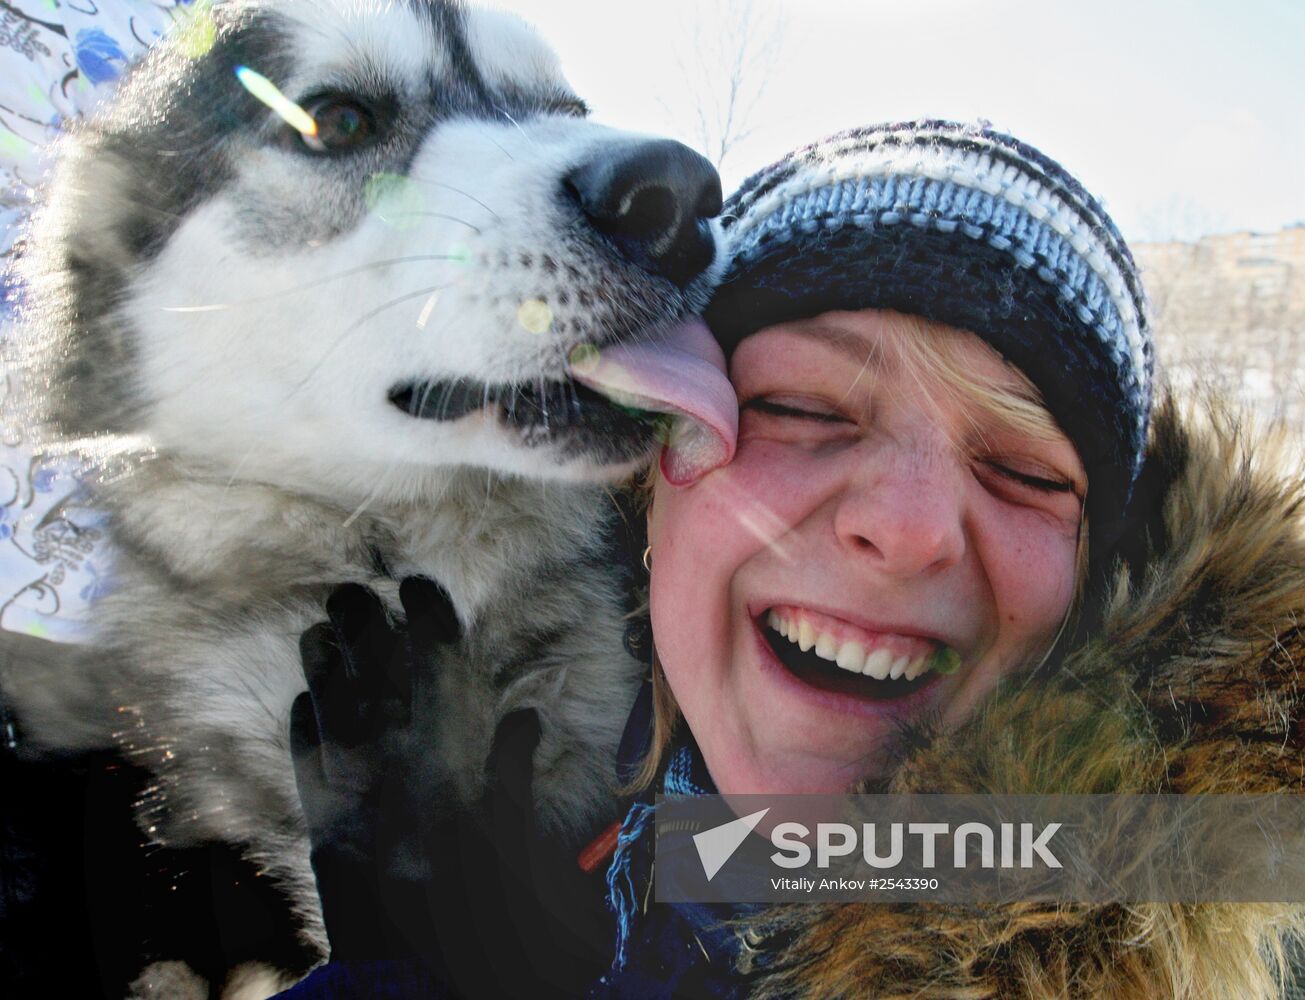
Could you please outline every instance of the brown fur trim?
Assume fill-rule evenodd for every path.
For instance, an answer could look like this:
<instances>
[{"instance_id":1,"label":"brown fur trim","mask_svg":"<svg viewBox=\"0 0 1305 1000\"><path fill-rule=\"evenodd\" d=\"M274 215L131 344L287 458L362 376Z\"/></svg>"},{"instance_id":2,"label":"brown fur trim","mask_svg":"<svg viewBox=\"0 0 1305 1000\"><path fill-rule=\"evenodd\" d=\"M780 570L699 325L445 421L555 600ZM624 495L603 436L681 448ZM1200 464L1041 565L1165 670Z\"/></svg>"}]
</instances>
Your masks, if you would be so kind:
<instances>
[{"instance_id":1,"label":"brown fur trim","mask_svg":"<svg viewBox=\"0 0 1305 1000\"><path fill-rule=\"evenodd\" d=\"M1253 437L1231 415L1206 401L1185 415L1169 400L1155 414L1150 457L1153 478L1162 483L1150 533L1136 540L1142 563L1120 570L1100 635L1071 654L1055 673L1014 681L957 732L920 735L893 781L891 791L1029 794L1130 792L1245 793L1305 792L1305 692L1300 673L1305 660L1305 476L1296 457L1267 437ZM746 927L746 965L756 973L753 997L822 1000L841 997L947 1000L1078 998L1098 1000L1248 1000L1280 996L1285 939L1305 931L1305 906L1256 904L1182 905L865 905L777 907Z\"/></svg>"}]
</instances>

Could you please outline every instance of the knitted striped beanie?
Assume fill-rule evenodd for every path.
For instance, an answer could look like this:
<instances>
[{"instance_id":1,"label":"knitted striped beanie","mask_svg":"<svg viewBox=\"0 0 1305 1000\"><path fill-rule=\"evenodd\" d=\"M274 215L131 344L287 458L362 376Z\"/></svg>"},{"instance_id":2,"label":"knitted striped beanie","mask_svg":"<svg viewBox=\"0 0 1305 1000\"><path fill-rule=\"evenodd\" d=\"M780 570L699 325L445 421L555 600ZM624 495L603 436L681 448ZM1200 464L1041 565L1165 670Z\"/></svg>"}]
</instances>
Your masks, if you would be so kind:
<instances>
[{"instance_id":1,"label":"knitted striped beanie","mask_svg":"<svg viewBox=\"0 0 1305 1000\"><path fill-rule=\"evenodd\" d=\"M1051 413L1078 450L1089 478L1088 513L1097 541L1108 541L1096 531L1120 522L1142 463L1152 396L1153 357L1146 302L1130 252L1100 204L1056 162L1007 134L937 120L873 126L845 132L795 152L750 177L725 205L723 219L733 260L724 283L707 311L706 318L728 355L741 338L765 326L840 309L885 308L973 331L1028 376L1041 392Z\"/></svg>"}]
</instances>

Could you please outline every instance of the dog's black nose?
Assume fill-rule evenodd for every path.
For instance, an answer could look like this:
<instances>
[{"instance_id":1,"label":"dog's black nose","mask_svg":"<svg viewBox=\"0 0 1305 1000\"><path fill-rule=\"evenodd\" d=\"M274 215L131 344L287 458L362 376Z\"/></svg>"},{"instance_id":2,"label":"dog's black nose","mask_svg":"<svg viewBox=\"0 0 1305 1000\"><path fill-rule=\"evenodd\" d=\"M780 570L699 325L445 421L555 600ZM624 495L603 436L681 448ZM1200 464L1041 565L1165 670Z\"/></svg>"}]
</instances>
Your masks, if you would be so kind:
<instances>
[{"instance_id":1,"label":"dog's black nose","mask_svg":"<svg viewBox=\"0 0 1305 1000\"><path fill-rule=\"evenodd\" d=\"M720 213L723 202L719 174L707 159L682 144L669 139L639 142L604 150L563 177L563 190L578 203L594 228L612 240L626 259L683 287L702 273L713 261L715 244L707 221Z\"/></svg>"}]
</instances>

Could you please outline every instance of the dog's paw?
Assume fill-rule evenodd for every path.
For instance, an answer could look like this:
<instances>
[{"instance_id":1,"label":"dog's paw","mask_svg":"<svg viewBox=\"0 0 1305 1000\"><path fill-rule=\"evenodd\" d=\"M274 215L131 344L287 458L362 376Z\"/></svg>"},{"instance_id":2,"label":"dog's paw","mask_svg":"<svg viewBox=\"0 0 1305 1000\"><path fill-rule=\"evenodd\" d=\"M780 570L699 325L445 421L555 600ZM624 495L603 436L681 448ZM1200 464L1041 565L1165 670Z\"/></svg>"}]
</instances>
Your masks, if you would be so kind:
<instances>
[{"instance_id":1,"label":"dog's paw","mask_svg":"<svg viewBox=\"0 0 1305 1000\"><path fill-rule=\"evenodd\" d=\"M127 1000L209 1000L209 983L182 960L157 961L146 967L133 983Z\"/></svg>"},{"instance_id":2,"label":"dog's paw","mask_svg":"<svg viewBox=\"0 0 1305 1000\"><path fill-rule=\"evenodd\" d=\"M126 1000L208 1000L212 993L211 985L184 961L168 960L153 963L145 968L131 986L131 991ZM291 987L301 976L259 962L248 962L235 967L228 974L217 996L222 1000L265 1000Z\"/></svg>"},{"instance_id":3,"label":"dog's paw","mask_svg":"<svg viewBox=\"0 0 1305 1000\"><path fill-rule=\"evenodd\" d=\"M220 994L220 1000L265 1000L293 986L302 977L260 962L249 962L238 966L229 973Z\"/></svg>"}]
</instances>

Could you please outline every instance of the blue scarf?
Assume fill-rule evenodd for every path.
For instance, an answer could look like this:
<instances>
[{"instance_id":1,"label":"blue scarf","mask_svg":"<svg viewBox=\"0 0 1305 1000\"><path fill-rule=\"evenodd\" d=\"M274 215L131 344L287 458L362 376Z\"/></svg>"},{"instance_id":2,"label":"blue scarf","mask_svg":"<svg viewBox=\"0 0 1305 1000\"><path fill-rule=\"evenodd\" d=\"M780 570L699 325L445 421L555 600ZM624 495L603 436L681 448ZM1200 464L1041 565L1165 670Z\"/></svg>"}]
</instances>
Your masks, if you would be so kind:
<instances>
[{"instance_id":1,"label":"blue scarf","mask_svg":"<svg viewBox=\"0 0 1305 1000\"><path fill-rule=\"evenodd\" d=\"M743 945L733 918L755 911L756 906L682 903L650 904L656 807L652 790L633 803L625 817L607 879L609 905L617 919L614 963L590 993L591 1000L703 997L735 999L745 992L745 978L737 969ZM673 735L666 768L656 790L667 796L715 794L716 790L694 737L683 726ZM648 752L652 730L651 684L646 684L629 718L618 757L618 777L628 784Z\"/></svg>"},{"instance_id":2,"label":"blue scarf","mask_svg":"<svg viewBox=\"0 0 1305 1000\"><path fill-rule=\"evenodd\" d=\"M619 970L625 966L631 929L641 905L637 886L644 885L644 899L651 888L653 827L656 807L652 801L640 800L632 805L622 825L613 859L607 874L608 902L617 919L617 941L614 967ZM664 795L714 795L715 789L695 741L688 733L673 746L660 789Z\"/></svg>"}]
</instances>

